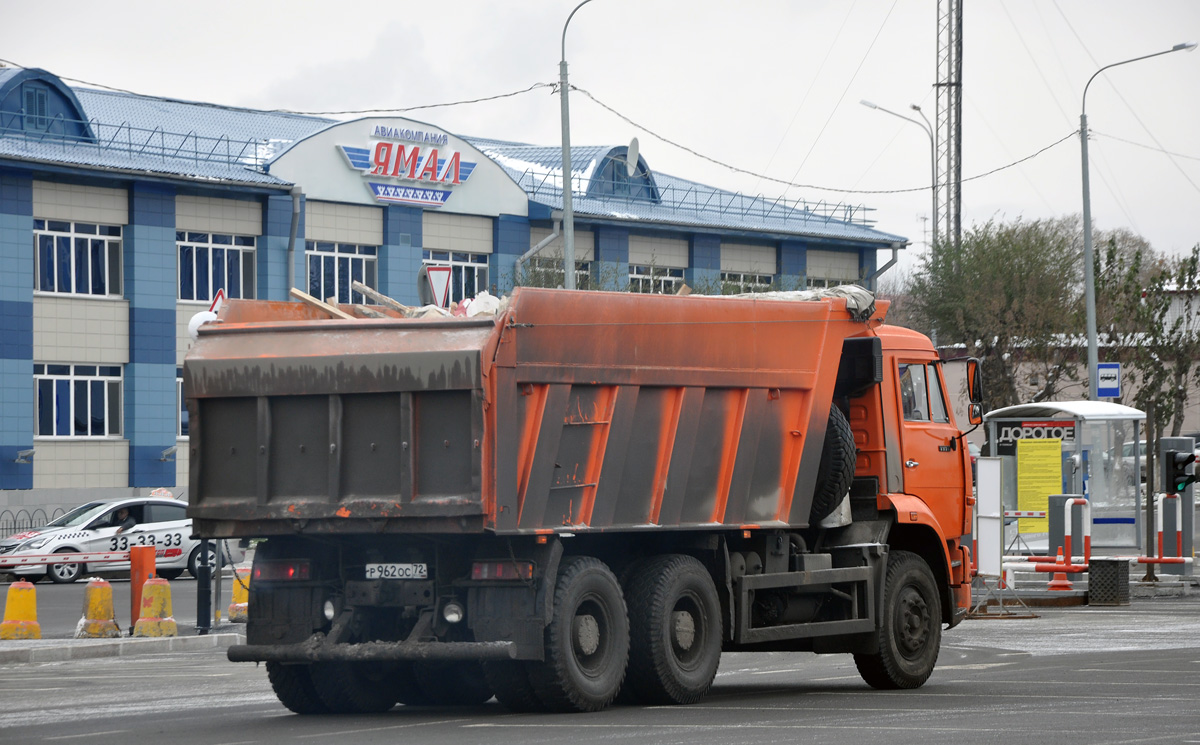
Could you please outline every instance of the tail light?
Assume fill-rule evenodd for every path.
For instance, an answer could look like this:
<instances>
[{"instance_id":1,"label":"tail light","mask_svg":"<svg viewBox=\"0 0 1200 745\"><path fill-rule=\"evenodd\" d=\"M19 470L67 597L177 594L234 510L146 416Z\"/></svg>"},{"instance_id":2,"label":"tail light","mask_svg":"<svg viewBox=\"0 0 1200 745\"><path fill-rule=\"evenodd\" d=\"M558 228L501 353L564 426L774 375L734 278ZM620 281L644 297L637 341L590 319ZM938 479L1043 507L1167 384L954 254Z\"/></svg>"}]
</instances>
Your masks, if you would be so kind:
<instances>
[{"instance_id":1,"label":"tail light","mask_svg":"<svg viewBox=\"0 0 1200 745\"><path fill-rule=\"evenodd\" d=\"M471 580L515 581L532 579L534 566L533 562L529 561L500 560L496 561L483 561L472 563Z\"/></svg>"},{"instance_id":2,"label":"tail light","mask_svg":"<svg viewBox=\"0 0 1200 745\"><path fill-rule=\"evenodd\" d=\"M301 581L311 579L311 566L309 560L284 560L280 561L270 561L256 562L252 571L252 580L257 581Z\"/></svg>"}]
</instances>

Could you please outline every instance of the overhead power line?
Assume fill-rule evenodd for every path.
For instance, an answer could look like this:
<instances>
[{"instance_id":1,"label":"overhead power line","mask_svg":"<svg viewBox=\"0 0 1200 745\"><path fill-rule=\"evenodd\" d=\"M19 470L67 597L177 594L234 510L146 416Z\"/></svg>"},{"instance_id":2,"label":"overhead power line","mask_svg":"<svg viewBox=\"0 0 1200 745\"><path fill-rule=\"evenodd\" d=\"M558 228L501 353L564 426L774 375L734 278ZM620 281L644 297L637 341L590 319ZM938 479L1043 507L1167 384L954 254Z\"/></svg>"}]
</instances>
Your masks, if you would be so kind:
<instances>
[{"instance_id":1,"label":"overhead power line","mask_svg":"<svg viewBox=\"0 0 1200 745\"><path fill-rule=\"evenodd\" d=\"M929 185L911 188L883 190L868 190L846 189L810 184L797 183L789 180L772 177L720 161L670 139L642 125L601 101L588 91L573 85L572 89L587 97L599 106L628 124L669 145L733 172L755 177L769 182L788 187L809 189L848 194L891 194L924 192L929 190ZM974 176L962 179L961 183L965 183L983 178L1019 165L1032 159L1078 135L1079 131L1075 130L1052 143L1023 158Z\"/></svg>"}]
</instances>

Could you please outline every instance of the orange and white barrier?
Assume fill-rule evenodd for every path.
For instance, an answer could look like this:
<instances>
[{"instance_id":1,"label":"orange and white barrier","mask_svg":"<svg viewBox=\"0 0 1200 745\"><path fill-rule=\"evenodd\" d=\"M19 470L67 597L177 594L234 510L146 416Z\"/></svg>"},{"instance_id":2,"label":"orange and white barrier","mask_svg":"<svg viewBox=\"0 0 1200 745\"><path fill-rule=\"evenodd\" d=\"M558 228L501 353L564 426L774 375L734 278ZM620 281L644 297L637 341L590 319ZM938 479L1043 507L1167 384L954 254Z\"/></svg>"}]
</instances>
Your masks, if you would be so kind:
<instances>
[{"instance_id":1,"label":"orange and white barrier","mask_svg":"<svg viewBox=\"0 0 1200 745\"><path fill-rule=\"evenodd\" d=\"M94 564L110 562L124 562L130 560L130 551L80 553L61 553L15 556L0 558L0 570L10 570L17 567L42 565L79 563ZM174 558L182 555L182 548L158 548L155 553L156 559L169 558Z\"/></svg>"}]
</instances>

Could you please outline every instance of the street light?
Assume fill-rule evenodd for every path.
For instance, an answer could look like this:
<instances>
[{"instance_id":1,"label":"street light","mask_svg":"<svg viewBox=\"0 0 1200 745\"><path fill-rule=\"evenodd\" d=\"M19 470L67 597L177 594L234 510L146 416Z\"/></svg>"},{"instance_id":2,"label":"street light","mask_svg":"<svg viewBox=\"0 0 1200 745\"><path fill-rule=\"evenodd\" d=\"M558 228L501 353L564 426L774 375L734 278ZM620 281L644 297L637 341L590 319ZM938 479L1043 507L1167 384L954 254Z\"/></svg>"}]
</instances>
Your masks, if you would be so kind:
<instances>
[{"instance_id":1,"label":"street light","mask_svg":"<svg viewBox=\"0 0 1200 745\"><path fill-rule=\"evenodd\" d=\"M918 125L924 130L930 139L931 157L932 219L933 217L932 241L935 246L938 242L938 199L936 165L936 145L932 126L919 106L915 104L910 104L910 108L920 114L923 122L887 109L867 100L861 100L860 103L868 108L880 111Z\"/></svg>"},{"instance_id":2,"label":"street light","mask_svg":"<svg viewBox=\"0 0 1200 745\"><path fill-rule=\"evenodd\" d=\"M591 0L583 0L573 9L564 25L562 37L562 54L560 64L560 78L562 145L563 189L564 285L564 289L575 290L575 263L571 167L567 64L565 56L565 41L567 29L572 18L577 11Z\"/></svg>"},{"instance_id":3,"label":"street light","mask_svg":"<svg viewBox=\"0 0 1200 745\"><path fill-rule=\"evenodd\" d=\"M1095 72L1088 81L1085 87L1082 99L1080 122L1082 173L1084 248L1085 293L1088 352L1089 400L1098 400L1098 354L1094 278L1094 259L1091 220L1089 172L1088 157L1088 128L1086 114L1086 96L1091 83L1099 74L1110 68L1179 51L1189 51L1197 47L1197 42L1186 42L1175 45L1170 49L1106 65Z\"/></svg>"}]
</instances>

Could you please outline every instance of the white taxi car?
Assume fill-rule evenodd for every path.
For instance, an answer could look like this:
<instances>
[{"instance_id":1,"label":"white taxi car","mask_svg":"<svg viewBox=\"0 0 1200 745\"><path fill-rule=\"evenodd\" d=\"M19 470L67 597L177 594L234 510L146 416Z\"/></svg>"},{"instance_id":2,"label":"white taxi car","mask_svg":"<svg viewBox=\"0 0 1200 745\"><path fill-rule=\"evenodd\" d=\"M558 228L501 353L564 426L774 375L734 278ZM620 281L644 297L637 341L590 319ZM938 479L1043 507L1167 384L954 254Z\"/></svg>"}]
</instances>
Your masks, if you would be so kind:
<instances>
[{"instance_id":1,"label":"white taxi car","mask_svg":"<svg viewBox=\"0 0 1200 745\"><path fill-rule=\"evenodd\" d=\"M33 582L47 576L56 583L71 583L88 572L128 572L130 561L96 563L92 565L72 564L43 564L3 568L3 560L22 555L40 555L56 553L126 552L133 546L155 546L155 575L169 580L177 578L186 570L196 577L200 560L200 541L192 538L191 520L186 517L186 504L167 498L142 497L90 502L74 509L42 527L16 534L0 541L0 573L9 573ZM120 522L116 513L125 508L137 524L118 534ZM235 542L227 542L232 563L240 562L242 552ZM210 550L208 560L211 566L214 551Z\"/></svg>"}]
</instances>

